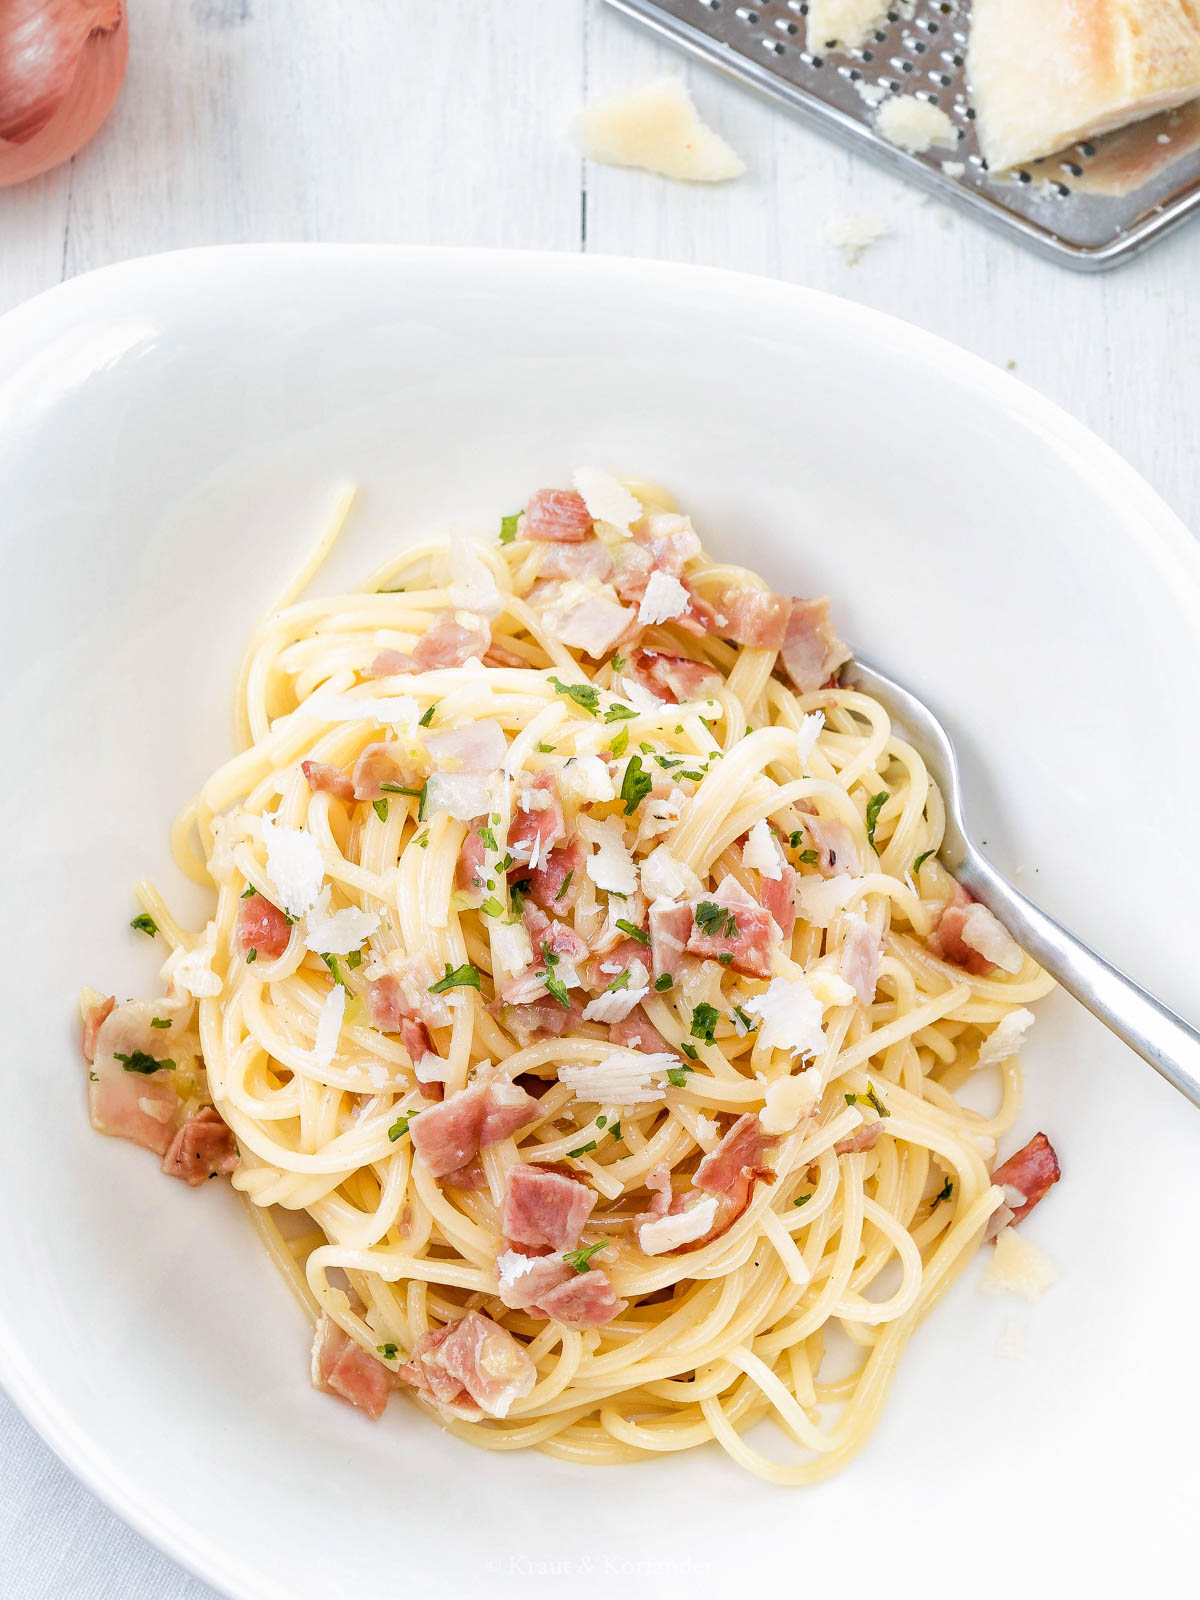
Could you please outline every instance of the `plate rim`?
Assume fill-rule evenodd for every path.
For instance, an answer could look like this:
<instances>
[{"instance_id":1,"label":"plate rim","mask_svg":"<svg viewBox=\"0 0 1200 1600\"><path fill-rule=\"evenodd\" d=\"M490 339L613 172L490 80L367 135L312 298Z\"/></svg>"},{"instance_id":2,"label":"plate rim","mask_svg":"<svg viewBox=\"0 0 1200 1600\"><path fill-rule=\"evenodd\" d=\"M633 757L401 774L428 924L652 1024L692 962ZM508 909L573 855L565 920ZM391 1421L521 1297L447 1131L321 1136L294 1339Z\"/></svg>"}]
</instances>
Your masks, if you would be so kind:
<instances>
[{"instance_id":1,"label":"plate rim","mask_svg":"<svg viewBox=\"0 0 1200 1600\"><path fill-rule=\"evenodd\" d=\"M67 279L0 316L0 373L12 342L46 341L91 300L157 279L180 292L193 274L233 284L244 267L278 260L335 262L349 272L374 263L389 263L397 297L404 295L406 273L435 274L441 266L493 276L504 270L530 277L574 274L630 283L675 280L713 297L742 302L750 289L755 298L856 324L892 350L921 356L924 367L971 388L983 402L999 406L1061 447L1065 471L1087 472L1111 494L1113 508L1137 548L1165 560L1188 593L1179 593L1200 629L1200 540L1151 484L1106 441L1039 390L952 341L874 307L786 280L739 270L628 256L478 247L306 242L202 246L135 257ZM30 1365L17 1344L0 1301L0 1382L17 1410L66 1467L105 1507L196 1578L237 1600L289 1600L261 1569L252 1570L202 1531L106 1459L103 1444L62 1412L46 1375Z\"/></svg>"}]
</instances>

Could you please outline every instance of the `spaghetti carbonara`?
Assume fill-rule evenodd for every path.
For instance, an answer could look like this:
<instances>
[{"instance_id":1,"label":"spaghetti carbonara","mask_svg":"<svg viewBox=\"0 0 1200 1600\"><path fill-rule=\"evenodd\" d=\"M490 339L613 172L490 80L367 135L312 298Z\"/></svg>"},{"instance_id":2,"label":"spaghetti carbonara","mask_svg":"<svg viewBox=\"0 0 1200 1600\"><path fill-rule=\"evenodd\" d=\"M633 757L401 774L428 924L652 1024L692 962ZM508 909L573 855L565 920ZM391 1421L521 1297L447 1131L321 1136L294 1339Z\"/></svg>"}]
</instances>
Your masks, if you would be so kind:
<instances>
[{"instance_id":1,"label":"spaghetti carbonara","mask_svg":"<svg viewBox=\"0 0 1200 1600\"><path fill-rule=\"evenodd\" d=\"M824 600L778 596L749 571L708 561L691 522L661 490L581 470L572 490L541 490L490 539L410 546L354 593L302 599L350 504L252 637L236 684L237 753L178 818L172 841L181 869L217 894L214 915L199 936L181 928L149 884L133 926L169 944L162 999L121 1004L89 990L82 1004L93 1124L148 1147L192 1185L227 1172L315 1325L313 1382L377 1417L397 1390L473 1444L502 1451L531 1445L576 1462L617 1462L717 1441L739 1464L775 1483L810 1483L843 1465L873 1428L905 1340L986 1237L1021 1219L1059 1174L1043 1135L993 1172L998 1144L1020 1109L1019 1041L1050 981L938 863L943 804L921 761L873 699L837 683L848 657ZM957 1092L978 1071L996 1078L993 1115L965 1108ZM787 1440L767 1454L746 1430L770 1416Z\"/></svg>"}]
</instances>

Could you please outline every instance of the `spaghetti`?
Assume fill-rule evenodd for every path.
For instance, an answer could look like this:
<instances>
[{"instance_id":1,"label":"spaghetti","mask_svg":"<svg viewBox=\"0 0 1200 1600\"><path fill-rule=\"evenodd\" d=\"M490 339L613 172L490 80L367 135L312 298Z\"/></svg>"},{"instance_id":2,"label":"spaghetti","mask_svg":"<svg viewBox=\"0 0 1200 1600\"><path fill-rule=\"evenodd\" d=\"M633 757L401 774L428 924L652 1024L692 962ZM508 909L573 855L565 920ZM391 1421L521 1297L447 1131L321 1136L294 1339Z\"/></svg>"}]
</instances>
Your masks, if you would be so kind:
<instances>
[{"instance_id":1,"label":"spaghetti","mask_svg":"<svg viewBox=\"0 0 1200 1600\"><path fill-rule=\"evenodd\" d=\"M253 635L237 683L238 754L213 775L175 823L173 849L184 873L217 893L214 917L199 937L179 928L155 890L140 884L141 925L169 943L165 999L117 1006L91 991L83 1001L95 1125L149 1146L191 1183L226 1170L316 1327L314 1381L377 1415L397 1388L470 1443L501 1450L534 1446L574 1462L621 1462L716 1441L747 1470L775 1483L813 1483L847 1462L875 1425L904 1343L994 1226L1040 1197L1033 1181L992 1182L996 1143L1018 1116L1020 1033L1050 982L938 863L943 804L917 752L894 732L881 705L835 680L846 655L822 602L775 596L749 571L708 562L689 522L659 489L582 473L575 491L542 491L490 541L409 547L352 594L301 599L350 506ZM967 1110L957 1092L978 1069L999 1080L995 1113ZM769 1415L790 1441L787 1461L770 1460L745 1434Z\"/></svg>"}]
</instances>

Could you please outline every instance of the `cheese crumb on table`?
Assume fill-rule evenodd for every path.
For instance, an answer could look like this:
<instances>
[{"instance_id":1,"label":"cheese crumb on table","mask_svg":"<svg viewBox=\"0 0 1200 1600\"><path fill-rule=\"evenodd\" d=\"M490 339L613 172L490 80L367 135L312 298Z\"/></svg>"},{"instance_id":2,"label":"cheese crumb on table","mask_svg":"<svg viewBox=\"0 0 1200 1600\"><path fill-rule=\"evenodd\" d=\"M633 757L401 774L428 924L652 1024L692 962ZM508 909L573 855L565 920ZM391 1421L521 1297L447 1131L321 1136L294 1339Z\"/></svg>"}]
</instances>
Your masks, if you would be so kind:
<instances>
[{"instance_id":1,"label":"cheese crumb on table","mask_svg":"<svg viewBox=\"0 0 1200 1600\"><path fill-rule=\"evenodd\" d=\"M1039 1298L1055 1281L1056 1275L1053 1265L1037 1247L1011 1227L1005 1227L996 1238L993 1254L980 1284L981 1291L991 1294L1011 1292L1031 1302Z\"/></svg>"},{"instance_id":2,"label":"cheese crumb on table","mask_svg":"<svg viewBox=\"0 0 1200 1600\"><path fill-rule=\"evenodd\" d=\"M914 154L924 153L933 146L954 146L957 142L957 135L948 115L936 105L913 96L892 96L881 105L875 120L875 130L886 140L901 149Z\"/></svg>"},{"instance_id":3,"label":"cheese crumb on table","mask_svg":"<svg viewBox=\"0 0 1200 1600\"><path fill-rule=\"evenodd\" d=\"M702 122L687 90L678 78L670 76L651 81L622 95L610 97L586 107L576 120L575 133L587 157L600 163L645 169L672 178L695 182L720 182L741 176L746 170L742 161L724 139Z\"/></svg>"},{"instance_id":4,"label":"cheese crumb on table","mask_svg":"<svg viewBox=\"0 0 1200 1600\"><path fill-rule=\"evenodd\" d=\"M830 246L840 249L846 264L851 266L857 264L867 249L891 232L887 223L858 212L834 219L825 228L825 240Z\"/></svg>"}]
</instances>

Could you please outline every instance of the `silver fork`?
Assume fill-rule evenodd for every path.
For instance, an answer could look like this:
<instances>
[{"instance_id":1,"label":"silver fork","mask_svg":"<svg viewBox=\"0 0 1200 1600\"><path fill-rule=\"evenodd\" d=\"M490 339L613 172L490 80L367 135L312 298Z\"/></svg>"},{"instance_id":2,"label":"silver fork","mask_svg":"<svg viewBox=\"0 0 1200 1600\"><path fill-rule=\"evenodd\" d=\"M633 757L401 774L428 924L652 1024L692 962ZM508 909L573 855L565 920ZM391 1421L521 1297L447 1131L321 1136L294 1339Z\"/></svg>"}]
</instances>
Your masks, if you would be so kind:
<instances>
[{"instance_id":1,"label":"silver fork","mask_svg":"<svg viewBox=\"0 0 1200 1600\"><path fill-rule=\"evenodd\" d=\"M857 658L842 670L841 681L876 698L925 762L946 803L946 830L940 858L957 879L1009 929L1015 939L1060 985L1196 1105L1200 1107L1200 1033L1050 917L1010 883L982 855L963 824L959 771L953 746L945 727L921 700L874 667Z\"/></svg>"}]
</instances>

